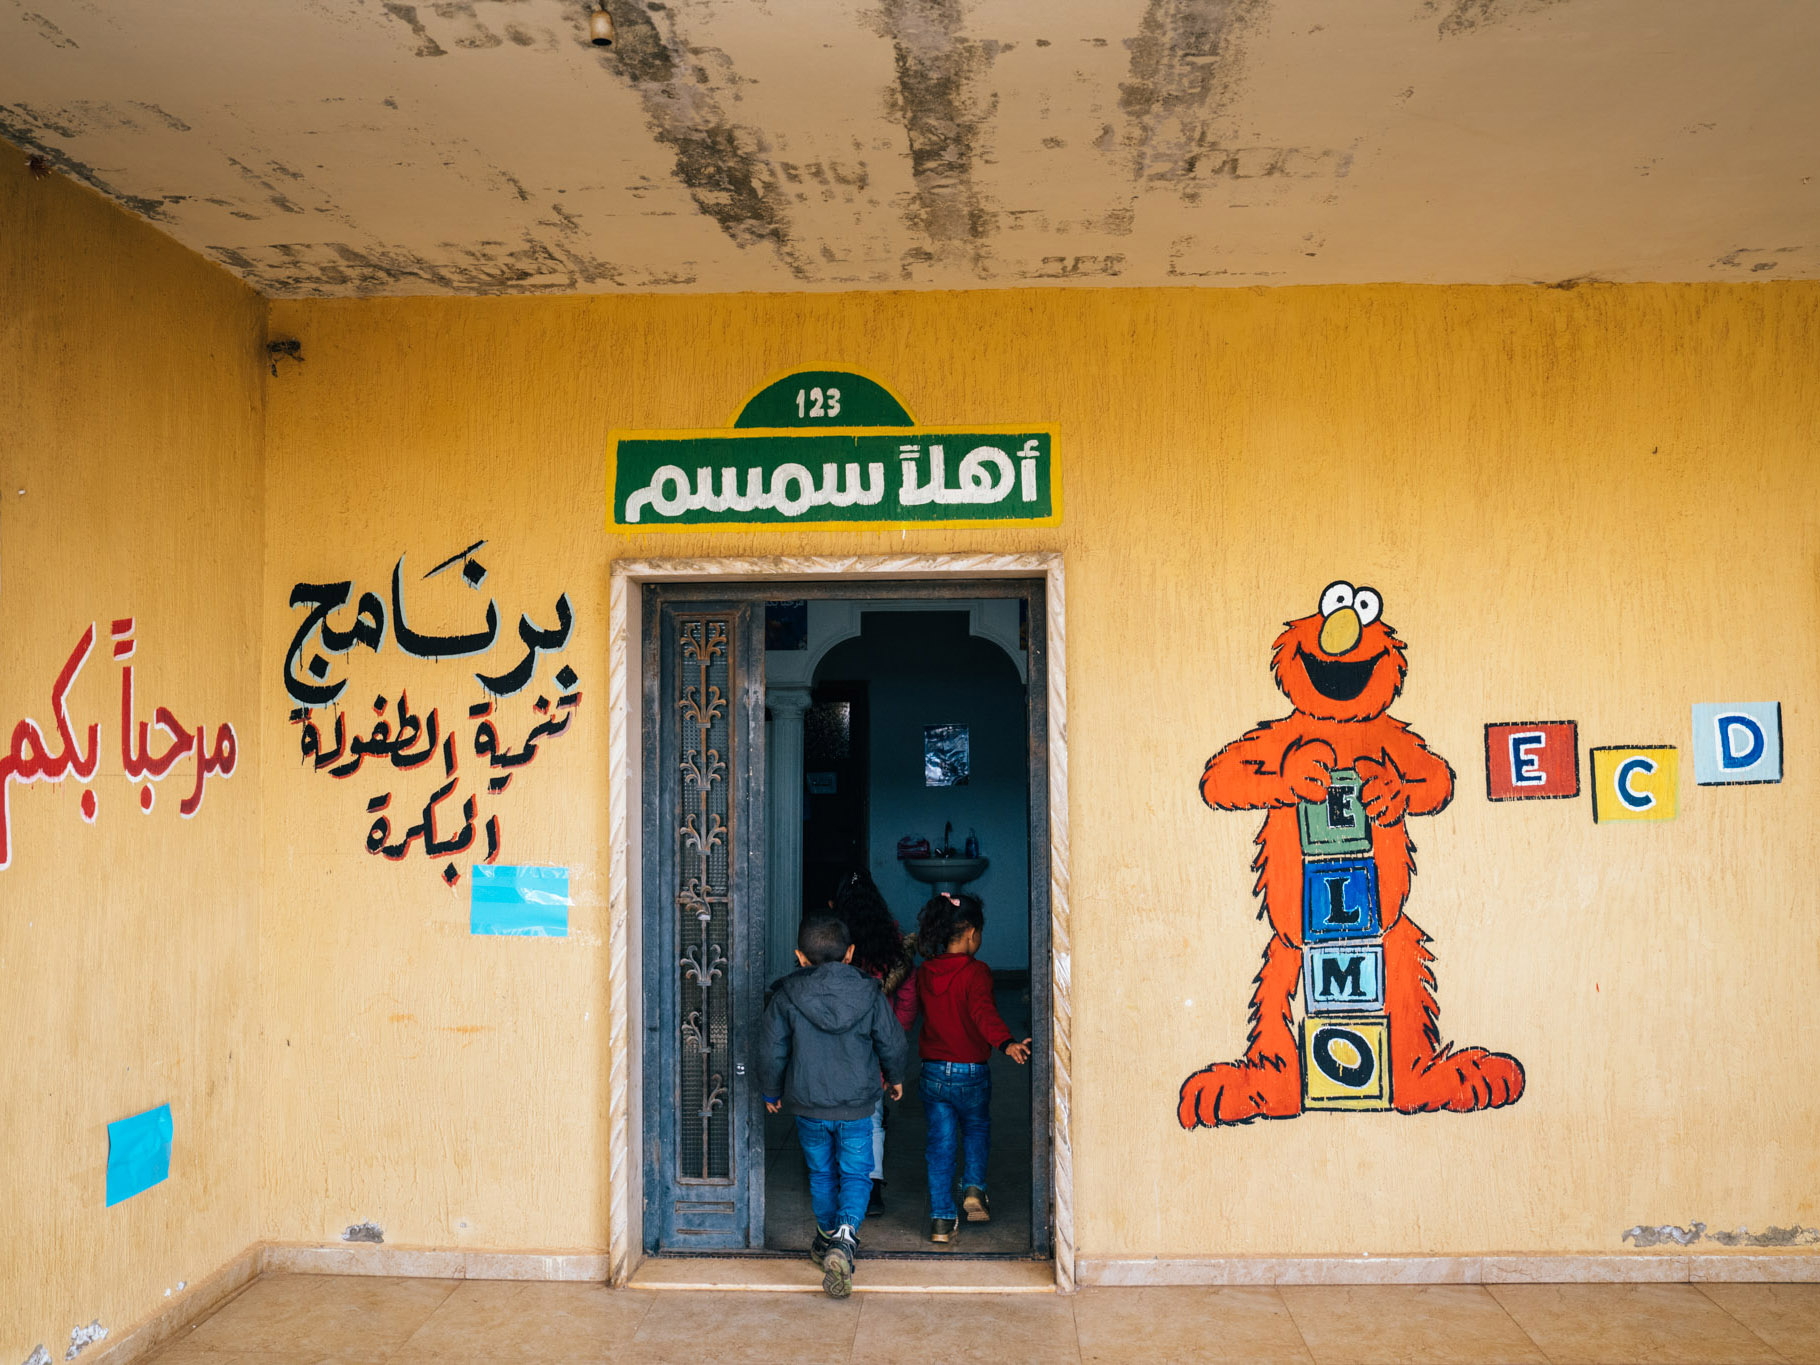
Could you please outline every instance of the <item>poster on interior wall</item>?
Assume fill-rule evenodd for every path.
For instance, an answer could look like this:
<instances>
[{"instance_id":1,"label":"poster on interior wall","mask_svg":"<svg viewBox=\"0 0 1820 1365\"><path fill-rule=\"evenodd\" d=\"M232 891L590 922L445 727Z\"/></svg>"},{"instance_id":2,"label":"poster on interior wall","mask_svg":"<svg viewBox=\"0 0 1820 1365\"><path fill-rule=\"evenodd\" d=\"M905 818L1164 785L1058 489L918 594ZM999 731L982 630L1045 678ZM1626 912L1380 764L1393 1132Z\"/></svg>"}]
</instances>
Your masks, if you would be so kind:
<instances>
[{"instance_id":1,"label":"poster on interior wall","mask_svg":"<svg viewBox=\"0 0 1820 1365\"><path fill-rule=\"evenodd\" d=\"M1240 1060L1209 1065L1186 1078L1177 1097L1177 1119L1184 1129L1293 1117L1308 1109L1463 1112L1512 1104L1524 1093L1524 1068L1508 1053L1441 1044L1428 937L1405 912L1415 866L1408 820L1442 813L1454 793L1454 771L1415 731L1388 713L1401 692L1408 667L1403 643L1382 616L1383 602L1375 590L1341 581L1326 586L1315 613L1291 621L1275 641L1270 666L1274 682L1294 708L1287 717L1263 722L1213 755L1201 776L1200 793L1212 811L1265 810L1254 867L1271 934L1254 985L1246 1050ZM1303 983L1301 1021L1293 1017L1298 981Z\"/></svg>"},{"instance_id":2,"label":"poster on interior wall","mask_svg":"<svg viewBox=\"0 0 1820 1365\"><path fill-rule=\"evenodd\" d=\"M968 725L944 724L924 727L924 785L929 788L966 786L970 776L970 734Z\"/></svg>"},{"instance_id":3,"label":"poster on interior wall","mask_svg":"<svg viewBox=\"0 0 1820 1365\"><path fill-rule=\"evenodd\" d=\"M284 688L294 705L288 719L298 730L298 758L306 771L340 783L357 778L368 795L361 824L365 853L398 864L426 860L450 888L462 879L461 863L496 865L508 843L504 815L514 782L522 782L539 756L566 734L581 705L580 676L563 658L575 619L566 591L550 604L519 613L515 627L502 627L498 603L491 595L478 607L490 571L478 556L488 542L479 539L419 571L408 571L402 552L391 567L389 593L355 592L355 580L294 583L289 606L302 613L281 664ZM408 659L451 662L432 695L412 694L378 660L388 639ZM444 619L466 607L467 628L440 635L412 627L406 604L433 596Z\"/></svg>"},{"instance_id":4,"label":"poster on interior wall","mask_svg":"<svg viewBox=\"0 0 1820 1365\"><path fill-rule=\"evenodd\" d=\"M616 430L609 434L607 461L608 529L619 533L655 530L851 529L857 527L1053 526L1062 519L1055 433L1045 425L918 426L900 399L877 381L845 369L802 369L768 382L747 400L727 429Z\"/></svg>"}]
</instances>

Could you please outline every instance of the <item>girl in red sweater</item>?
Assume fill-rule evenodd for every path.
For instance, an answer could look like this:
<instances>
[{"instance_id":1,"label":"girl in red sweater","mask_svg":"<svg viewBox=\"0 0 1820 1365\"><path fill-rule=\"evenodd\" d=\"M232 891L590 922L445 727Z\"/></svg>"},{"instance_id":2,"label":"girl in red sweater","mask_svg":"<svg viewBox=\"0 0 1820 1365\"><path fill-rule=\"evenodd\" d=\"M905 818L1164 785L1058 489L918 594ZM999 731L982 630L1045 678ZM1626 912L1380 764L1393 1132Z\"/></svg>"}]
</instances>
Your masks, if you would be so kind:
<instances>
[{"instance_id":1,"label":"girl in red sweater","mask_svg":"<svg viewBox=\"0 0 1820 1365\"><path fill-rule=\"evenodd\" d=\"M914 993L901 991L896 999L899 1021L907 1028L922 1014L920 1091L927 1117L926 1161L931 1204L931 1241L951 1242L958 1220L954 1189L957 1146L962 1164L961 1204L969 1221L988 1221L986 1174L990 1129L990 1052L997 1047L1022 1066L1029 1059L1031 1039L1016 1041L995 1007L991 969L976 957L983 935L983 905L975 896L940 893L925 904L919 916L918 948L926 959L914 975Z\"/></svg>"}]
</instances>

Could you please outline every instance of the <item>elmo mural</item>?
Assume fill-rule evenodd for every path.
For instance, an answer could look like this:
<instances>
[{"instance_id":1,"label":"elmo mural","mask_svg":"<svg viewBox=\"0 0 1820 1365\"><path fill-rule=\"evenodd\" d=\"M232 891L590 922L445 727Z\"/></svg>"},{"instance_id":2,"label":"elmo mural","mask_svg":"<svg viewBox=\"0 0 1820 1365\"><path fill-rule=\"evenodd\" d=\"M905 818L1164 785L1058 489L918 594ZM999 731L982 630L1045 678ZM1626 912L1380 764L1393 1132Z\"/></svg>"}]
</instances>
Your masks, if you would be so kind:
<instances>
[{"instance_id":1,"label":"elmo mural","mask_svg":"<svg viewBox=\"0 0 1820 1365\"><path fill-rule=\"evenodd\" d=\"M1403 913L1415 865L1406 820L1443 811L1453 795L1454 772L1415 732L1388 714L1408 671L1404 644L1381 618L1382 602L1374 590L1337 581L1323 590L1318 613L1289 622L1275 643L1271 666L1276 684L1295 708L1289 716L1259 725L1209 759L1201 784L1202 797L1213 810L1265 810L1254 867L1271 933L1252 996L1248 1044L1242 1060L1210 1066L1189 1076L1180 1090L1178 1117L1184 1129L1294 1116L1308 1108L1464 1112L1514 1103L1524 1091L1524 1068L1511 1055L1441 1043L1427 935ZM1299 986L1303 999L1300 1030L1293 1009Z\"/></svg>"}]
</instances>

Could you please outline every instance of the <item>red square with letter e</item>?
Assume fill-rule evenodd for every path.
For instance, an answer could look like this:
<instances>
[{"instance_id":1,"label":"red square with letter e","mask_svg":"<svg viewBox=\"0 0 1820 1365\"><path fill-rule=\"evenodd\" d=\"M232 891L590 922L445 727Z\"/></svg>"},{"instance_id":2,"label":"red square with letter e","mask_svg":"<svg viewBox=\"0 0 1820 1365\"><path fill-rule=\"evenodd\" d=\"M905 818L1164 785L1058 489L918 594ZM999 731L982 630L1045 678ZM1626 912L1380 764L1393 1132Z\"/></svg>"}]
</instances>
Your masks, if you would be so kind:
<instances>
[{"instance_id":1,"label":"red square with letter e","mask_svg":"<svg viewBox=\"0 0 1820 1365\"><path fill-rule=\"evenodd\" d=\"M1579 793L1579 777L1576 722L1566 721L1488 724L1485 729L1488 798L1493 801L1576 797Z\"/></svg>"}]
</instances>

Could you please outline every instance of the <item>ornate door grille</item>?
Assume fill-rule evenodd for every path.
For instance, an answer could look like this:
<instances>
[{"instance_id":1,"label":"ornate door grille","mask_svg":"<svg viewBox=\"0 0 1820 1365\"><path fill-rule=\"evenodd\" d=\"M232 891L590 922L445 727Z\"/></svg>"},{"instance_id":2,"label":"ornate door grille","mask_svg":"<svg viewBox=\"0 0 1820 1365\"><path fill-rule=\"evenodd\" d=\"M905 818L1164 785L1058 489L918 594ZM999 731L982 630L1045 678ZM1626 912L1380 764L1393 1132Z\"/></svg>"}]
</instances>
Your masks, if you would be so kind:
<instances>
[{"instance_id":1,"label":"ornate door grille","mask_svg":"<svg viewBox=\"0 0 1820 1365\"><path fill-rule=\"evenodd\" d=\"M676 858L680 1004L678 1177L684 1181L727 1184L733 1179L730 1091L730 960L738 949L731 912L730 855L737 816L731 796L730 772L735 741L730 714L735 689L729 623L723 616L675 616L676 629L680 792Z\"/></svg>"},{"instance_id":2,"label":"ornate door grille","mask_svg":"<svg viewBox=\"0 0 1820 1365\"><path fill-rule=\"evenodd\" d=\"M646 1241L649 1249L734 1250L761 1244L763 1224L763 1128L753 1060L764 987L764 818L761 808L764 743L763 630L752 630L753 607L741 601L672 601L663 589L651 589L645 603L645 847L655 855L645 870Z\"/></svg>"}]
</instances>

